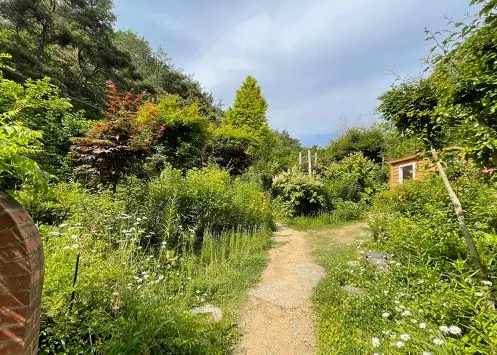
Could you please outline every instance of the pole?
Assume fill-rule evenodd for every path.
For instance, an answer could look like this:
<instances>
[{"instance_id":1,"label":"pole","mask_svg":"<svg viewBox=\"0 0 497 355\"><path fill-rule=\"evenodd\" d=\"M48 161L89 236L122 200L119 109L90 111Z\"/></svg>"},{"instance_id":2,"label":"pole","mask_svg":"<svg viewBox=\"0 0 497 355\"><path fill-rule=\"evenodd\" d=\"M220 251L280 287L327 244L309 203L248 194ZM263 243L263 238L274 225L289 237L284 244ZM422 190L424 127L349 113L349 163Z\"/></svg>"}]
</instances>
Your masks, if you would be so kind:
<instances>
[{"instance_id":1,"label":"pole","mask_svg":"<svg viewBox=\"0 0 497 355\"><path fill-rule=\"evenodd\" d=\"M311 152L312 151L308 150L308 173L310 177L312 174L312 167L311 163L312 165L311 158Z\"/></svg>"},{"instance_id":2,"label":"pole","mask_svg":"<svg viewBox=\"0 0 497 355\"><path fill-rule=\"evenodd\" d=\"M71 311L72 309L75 296L75 287L77 279L78 272L79 266L80 254L78 253L77 255L75 269L73 281L73 289L71 294L70 305L69 310Z\"/></svg>"},{"instance_id":3,"label":"pole","mask_svg":"<svg viewBox=\"0 0 497 355\"><path fill-rule=\"evenodd\" d=\"M317 152L315 152L314 156L315 160L314 158L314 163L317 164Z\"/></svg>"},{"instance_id":4,"label":"pole","mask_svg":"<svg viewBox=\"0 0 497 355\"><path fill-rule=\"evenodd\" d=\"M303 170L302 169L301 167L302 165L302 152L299 152L299 162L298 160L299 167L299 171Z\"/></svg>"}]
</instances>

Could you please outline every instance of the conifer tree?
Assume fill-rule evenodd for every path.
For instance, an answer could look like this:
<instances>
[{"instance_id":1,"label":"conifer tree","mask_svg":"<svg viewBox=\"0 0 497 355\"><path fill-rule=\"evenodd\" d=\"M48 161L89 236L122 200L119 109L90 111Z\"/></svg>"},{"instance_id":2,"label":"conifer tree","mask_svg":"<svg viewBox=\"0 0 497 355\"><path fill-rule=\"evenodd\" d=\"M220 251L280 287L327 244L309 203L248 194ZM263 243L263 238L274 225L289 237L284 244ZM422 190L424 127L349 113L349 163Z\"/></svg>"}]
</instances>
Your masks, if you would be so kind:
<instances>
[{"instance_id":1,"label":"conifer tree","mask_svg":"<svg viewBox=\"0 0 497 355\"><path fill-rule=\"evenodd\" d=\"M262 138L268 135L269 131L269 128L266 117L266 113L268 106L256 79L251 76L247 76L247 77L236 94L233 106L228 109L223 120L223 124L233 126L244 130L258 137Z\"/></svg>"}]
</instances>

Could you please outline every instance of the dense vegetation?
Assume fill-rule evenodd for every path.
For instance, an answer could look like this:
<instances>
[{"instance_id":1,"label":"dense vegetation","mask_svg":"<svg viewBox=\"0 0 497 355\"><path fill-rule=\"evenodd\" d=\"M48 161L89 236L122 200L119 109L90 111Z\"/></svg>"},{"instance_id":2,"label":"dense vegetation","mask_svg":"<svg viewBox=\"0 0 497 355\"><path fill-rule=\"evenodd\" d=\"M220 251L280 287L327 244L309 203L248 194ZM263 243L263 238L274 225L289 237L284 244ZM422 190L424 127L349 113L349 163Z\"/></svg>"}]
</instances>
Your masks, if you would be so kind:
<instances>
[{"instance_id":1,"label":"dense vegetation","mask_svg":"<svg viewBox=\"0 0 497 355\"><path fill-rule=\"evenodd\" d=\"M424 148L426 157L438 171L424 180L405 182L397 188L375 194L368 216L371 238L367 243L360 235L355 243L341 246L327 245L318 240L317 259L328 271L326 279L317 287L314 300L319 320L318 334L321 353L430 354L495 354L497 347L497 314L495 307L497 212L497 190L494 179L496 130L495 123L496 38L495 33L497 26L495 1L471 1L481 5L481 12L467 24L455 22L446 39L440 40L437 34L428 34L436 43L428 62L431 66L428 76L395 83L390 90L382 95L378 112L407 139L414 139L414 146ZM357 129L328 148L331 157L339 157L350 148L364 150L373 160L381 149L381 143L364 147L355 140L369 136ZM368 249L386 252L390 259L388 270L383 272L365 262L362 254ZM314 226L310 221L304 220L303 227Z\"/></svg>"},{"instance_id":2,"label":"dense vegetation","mask_svg":"<svg viewBox=\"0 0 497 355\"><path fill-rule=\"evenodd\" d=\"M236 316L247 289L254 284L264 266L276 218L302 229L323 228L347 221L368 218L372 237L366 247L388 253L392 259L389 270L383 273L361 264L363 244L338 247L321 244L316 257L329 274L317 288L315 298L321 353L467 353L490 354L496 353L497 325L494 282L497 276L496 122L497 42L496 1L472 0L483 9L469 24L455 23L449 37L436 43L429 61L429 76L398 82L380 97L378 111L386 122L371 127L350 129L319 152L320 160L308 175L296 162L301 145L285 131L272 131L266 118L268 104L256 79L248 75L237 91L233 103L225 112L193 78L176 69L161 49L154 51L144 39L130 31L115 31L111 1L7 0L0 2L0 186L21 202L38 223L45 249L46 264L40 345L40 353L230 353L237 341ZM388 192L388 161L421 151L439 172L422 181L407 182ZM219 323L189 312L192 307L211 303L223 309L224 317ZM363 292L355 298L343 292L342 285L358 286Z\"/></svg>"}]
</instances>

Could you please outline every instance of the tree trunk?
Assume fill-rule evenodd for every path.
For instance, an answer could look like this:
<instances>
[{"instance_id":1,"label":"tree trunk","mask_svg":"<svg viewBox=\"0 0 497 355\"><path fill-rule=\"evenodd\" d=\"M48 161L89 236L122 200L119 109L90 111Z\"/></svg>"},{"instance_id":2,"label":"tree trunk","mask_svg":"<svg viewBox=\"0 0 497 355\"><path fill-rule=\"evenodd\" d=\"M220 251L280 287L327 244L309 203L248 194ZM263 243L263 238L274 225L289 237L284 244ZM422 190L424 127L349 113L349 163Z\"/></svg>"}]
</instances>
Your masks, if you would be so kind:
<instances>
[{"instance_id":1,"label":"tree trunk","mask_svg":"<svg viewBox=\"0 0 497 355\"><path fill-rule=\"evenodd\" d=\"M461 204L457 195L453 189L448 179L444 169L439 158L436 150L432 146L431 150L435 163L437 169L447 191L453 206L456 215L459 223L459 227L468 247L474 267L478 270L478 274L480 278L484 278L485 274L484 268L479 254L473 239L469 230L465 222L464 213Z\"/></svg>"}]
</instances>

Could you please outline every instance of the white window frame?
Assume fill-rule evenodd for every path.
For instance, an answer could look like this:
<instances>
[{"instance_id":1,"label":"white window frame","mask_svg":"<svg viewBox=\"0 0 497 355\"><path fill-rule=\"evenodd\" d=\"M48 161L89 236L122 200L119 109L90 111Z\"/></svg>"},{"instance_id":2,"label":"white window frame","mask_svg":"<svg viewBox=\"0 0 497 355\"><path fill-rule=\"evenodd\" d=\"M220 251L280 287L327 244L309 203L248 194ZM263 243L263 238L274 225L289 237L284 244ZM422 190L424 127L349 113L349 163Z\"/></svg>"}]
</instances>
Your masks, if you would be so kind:
<instances>
[{"instance_id":1,"label":"white window frame","mask_svg":"<svg viewBox=\"0 0 497 355\"><path fill-rule=\"evenodd\" d=\"M413 175L412 179L415 180L416 178L416 162L413 162L404 164L398 166L399 172L399 183L402 184L404 180L403 176L403 172L402 168L404 167L411 166L413 167Z\"/></svg>"}]
</instances>

